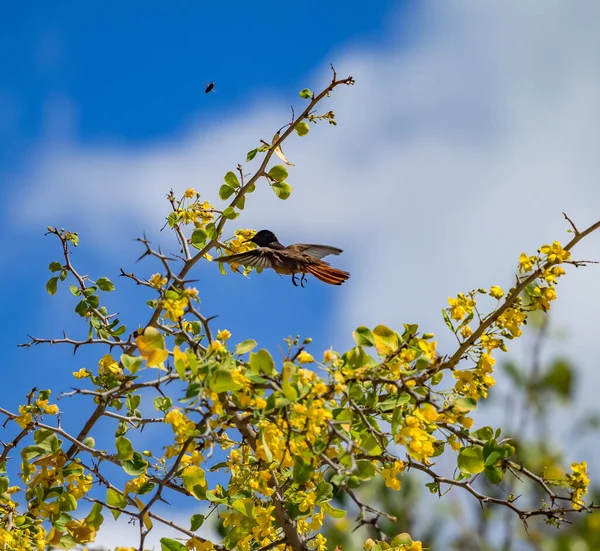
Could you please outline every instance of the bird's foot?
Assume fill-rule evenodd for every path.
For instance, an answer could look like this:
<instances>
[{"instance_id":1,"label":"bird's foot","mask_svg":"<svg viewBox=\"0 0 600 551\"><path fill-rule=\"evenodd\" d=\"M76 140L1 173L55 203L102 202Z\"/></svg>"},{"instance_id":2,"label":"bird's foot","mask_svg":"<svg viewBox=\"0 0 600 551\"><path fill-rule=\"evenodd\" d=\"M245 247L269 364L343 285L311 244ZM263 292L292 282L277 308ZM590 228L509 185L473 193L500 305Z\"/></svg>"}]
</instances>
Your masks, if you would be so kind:
<instances>
[{"instance_id":1,"label":"bird's foot","mask_svg":"<svg viewBox=\"0 0 600 551\"><path fill-rule=\"evenodd\" d=\"M296 274L292 274L292 282L294 286L298 286L298 283L296 281Z\"/></svg>"},{"instance_id":2,"label":"bird's foot","mask_svg":"<svg viewBox=\"0 0 600 551\"><path fill-rule=\"evenodd\" d=\"M307 280L305 274L302 274L302 276L300 282L302 288L304 288Z\"/></svg>"}]
</instances>

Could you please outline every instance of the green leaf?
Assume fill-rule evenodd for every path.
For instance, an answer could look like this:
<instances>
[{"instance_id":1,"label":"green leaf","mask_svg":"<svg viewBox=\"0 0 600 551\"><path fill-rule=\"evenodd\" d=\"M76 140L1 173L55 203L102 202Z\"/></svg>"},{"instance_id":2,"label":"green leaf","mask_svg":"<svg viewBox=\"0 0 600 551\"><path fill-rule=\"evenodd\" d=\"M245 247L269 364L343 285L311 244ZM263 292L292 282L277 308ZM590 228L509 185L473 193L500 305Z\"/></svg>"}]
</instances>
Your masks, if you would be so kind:
<instances>
[{"instance_id":1,"label":"green leaf","mask_svg":"<svg viewBox=\"0 0 600 551\"><path fill-rule=\"evenodd\" d=\"M125 354L120 355L120 361L124 367L126 369L132 374L136 373L142 365L144 360L143 357L136 357Z\"/></svg>"},{"instance_id":2,"label":"green leaf","mask_svg":"<svg viewBox=\"0 0 600 551\"><path fill-rule=\"evenodd\" d=\"M56 272L59 271L63 269L63 266L58 262L55 261L51 262L49 266L49 270L52 272Z\"/></svg>"},{"instance_id":3,"label":"green leaf","mask_svg":"<svg viewBox=\"0 0 600 551\"><path fill-rule=\"evenodd\" d=\"M235 191L235 189L230 186L226 184L224 184L220 187L219 192L219 196L221 200L227 200Z\"/></svg>"},{"instance_id":4,"label":"green leaf","mask_svg":"<svg viewBox=\"0 0 600 551\"><path fill-rule=\"evenodd\" d=\"M478 474L484 471L485 466L483 456L483 449L479 446L473 446L461 450L456 461L461 472L462 473L468 476Z\"/></svg>"},{"instance_id":5,"label":"green leaf","mask_svg":"<svg viewBox=\"0 0 600 551\"><path fill-rule=\"evenodd\" d=\"M288 176L287 168L283 165L275 165L269 170L268 175L274 180L278 182L282 182L286 180Z\"/></svg>"},{"instance_id":6,"label":"green leaf","mask_svg":"<svg viewBox=\"0 0 600 551\"><path fill-rule=\"evenodd\" d=\"M264 349L260 349L257 353L251 353L249 361L252 371L259 374L262 373L269 375L274 374L275 370L275 365L273 359L268 351Z\"/></svg>"},{"instance_id":7,"label":"green leaf","mask_svg":"<svg viewBox=\"0 0 600 551\"><path fill-rule=\"evenodd\" d=\"M100 289L101 290L107 292L109 292L115 290L115 286L114 285L109 279L105 277L102 277L96 281L96 283Z\"/></svg>"},{"instance_id":8,"label":"green leaf","mask_svg":"<svg viewBox=\"0 0 600 551\"><path fill-rule=\"evenodd\" d=\"M238 390L242 387L239 383L235 382L230 371L224 368L218 368L210 377L208 380L208 388L212 391L218 393Z\"/></svg>"},{"instance_id":9,"label":"green leaf","mask_svg":"<svg viewBox=\"0 0 600 551\"><path fill-rule=\"evenodd\" d=\"M138 452L134 452L133 457L129 460L122 460L121 465L124 471L129 475L134 476L138 476L143 473L145 473L148 466L148 462L143 459L142 455Z\"/></svg>"},{"instance_id":10,"label":"green leaf","mask_svg":"<svg viewBox=\"0 0 600 551\"><path fill-rule=\"evenodd\" d=\"M225 183L229 186L235 189L241 186L238 179L235 173L231 171L230 171L228 172L227 172L224 178Z\"/></svg>"},{"instance_id":11,"label":"green leaf","mask_svg":"<svg viewBox=\"0 0 600 551\"><path fill-rule=\"evenodd\" d=\"M280 199L285 200L291 195L292 190L292 186L285 182L276 182L270 185L276 194Z\"/></svg>"},{"instance_id":12,"label":"green leaf","mask_svg":"<svg viewBox=\"0 0 600 551\"><path fill-rule=\"evenodd\" d=\"M377 325L373 331L373 335L375 342L375 348L380 355L385 356L397 351L400 344L398 337L394 331L383 325Z\"/></svg>"},{"instance_id":13,"label":"green leaf","mask_svg":"<svg viewBox=\"0 0 600 551\"><path fill-rule=\"evenodd\" d=\"M375 339L371 331L367 327L363 326L359 326L353 333L353 337L358 346L375 346Z\"/></svg>"},{"instance_id":14,"label":"green leaf","mask_svg":"<svg viewBox=\"0 0 600 551\"><path fill-rule=\"evenodd\" d=\"M153 403L156 409L160 411L167 412L171 408L172 404L172 399L168 396L162 397L164 396L159 396L154 398Z\"/></svg>"},{"instance_id":15,"label":"green leaf","mask_svg":"<svg viewBox=\"0 0 600 551\"><path fill-rule=\"evenodd\" d=\"M190 530L192 531L196 531L197 530L201 527L204 522L205 518L205 516L201 514L194 514L190 519L191 526Z\"/></svg>"},{"instance_id":16,"label":"green leaf","mask_svg":"<svg viewBox=\"0 0 600 551\"><path fill-rule=\"evenodd\" d=\"M117 453L118 457L122 460L131 460L134 454L134 450L130 440L123 436L119 436L116 440L116 445Z\"/></svg>"},{"instance_id":17,"label":"green leaf","mask_svg":"<svg viewBox=\"0 0 600 551\"><path fill-rule=\"evenodd\" d=\"M193 496L200 500L206 499L206 493L207 487L204 470L197 466L191 465L184 468L181 474L181 478L184 486Z\"/></svg>"},{"instance_id":18,"label":"green leaf","mask_svg":"<svg viewBox=\"0 0 600 551\"><path fill-rule=\"evenodd\" d=\"M103 524L104 518L101 513L103 506L99 503L94 503L90 512L86 517L85 520L87 524L97 530Z\"/></svg>"},{"instance_id":19,"label":"green leaf","mask_svg":"<svg viewBox=\"0 0 600 551\"><path fill-rule=\"evenodd\" d=\"M193 231L191 238L191 242L192 246L199 250L204 248L208 235L206 231L202 228L198 228Z\"/></svg>"},{"instance_id":20,"label":"green leaf","mask_svg":"<svg viewBox=\"0 0 600 551\"><path fill-rule=\"evenodd\" d=\"M301 90L299 94L301 98L305 99L309 99L312 98L313 94L311 90L307 88Z\"/></svg>"},{"instance_id":21,"label":"green leaf","mask_svg":"<svg viewBox=\"0 0 600 551\"><path fill-rule=\"evenodd\" d=\"M322 510L327 513L330 517L335 518L343 518L347 513L345 510L336 508L332 506L328 503L320 503L319 505Z\"/></svg>"},{"instance_id":22,"label":"green leaf","mask_svg":"<svg viewBox=\"0 0 600 551\"><path fill-rule=\"evenodd\" d=\"M491 484L499 484L503 477L503 473L501 469L494 467L486 466L484 470L484 474Z\"/></svg>"},{"instance_id":23,"label":"green leaf","mask_svg":"<svg viewBox=\"0 0 600 551\"><path fill-rule=\"evenodd\" d=\"M255 518L255 506L254 502L252 498L245 498L243 499L238 499L232 503L231 507L241 513L245 516L249 518Z\"/></svg>"},{"instance_id":24,"label":"green leaf","mask_svg":"<svg viewBox=\"0 0 600 551\"><path fill-rule=\"evenodd\" d=\"M233 353L237 355L241 355L251 351L257 346L257 342L252 339L248 339L238 344L234 349Z\"/></svg>"},{"instance_id":25,"label":"green leaf","mask_svg":"<svg viewBox=\"0 0 600 551\"><path fill-rule=\"evenodd\" d=\"M298 135L300 136L304 136L309 133L310 129L310 127L308 123L304 122L300 122L300 123L296 125L295 129Z\"/></svg>"},{"instance_id":26,"label":"green leaf","mask_svg":"<svg viewBox=\"0 0 600 551\"><path fill-rule=\"evenodd\" d=\"M284 395L288 400L295 401L298 397L298 392L293 383L294 376L297 372L298 367L294 363L289 361L285 361L283 365L282 376L282 388Z\"/></svg>"},{"instance_id":27,"label":"green leaf","mask_svg":"<svg viewBox=\"0 0 600 551\"><path fill-rule=\"evenodd\" d=\"M234 219L238 217L240 213L235 212L235 211L233 207L227 207L223 212L223 216L228 219Z\"/></svg>"},{"instance_id":28,"label":"green leaf","mask_svg":"<svg viewBox=\"0 0 600 551\"><path fill-rule=\"evenodd\" d=\"M218 234L217 233L217 229L214 223L212 222L205 226L206 231L209 238L210 239L212 240L216 238Z\"/></svg>"},{"instance_id":29,"label":"green leaf","mask_svg":"<svg viewBox=\"0 0 600 551\"><path fill-rule=\"evenodd\" d=\"M476 409L477 405L477 401L475 399L466 397L464 398L456 399L455 406L458 409L460 413L467 412Z\"/></svg>"},{"instance_id":30,"label":"green leaf","mask_svg":"<svg viewBox=\"0 0 600 551\"><path fill-rule=\"evenodd\" d=\"M127 505L127 499L119 492L109 487L106 494L106 503L113 507L117 507L123 510ZM110 508L111 513L116 521L122 513L121 512Z\"/></svg>"},{"instance_id":31,"label":"green leaf","mask_svg":"<svg viewBox=\"0 0 600 551\"><path fill-rule=\"evenodd\" d=\"M56 294L57 288L58 277L52 277L47 281L46 288L47 292L51 295L52 295Z\"/></svg>"},{"instance_id":32,"label":"green leaf","mask_svg":"<svg viewBox=\"0 0 600 551\"><path fill-rule=\"evenodd\" d=\"M250 151L247 154L246 162L249 162L254 159L257 153L258 153L258 149L254 149Z\"/></svg>"},{"instance_id":33,"label":"green leaf","mask_svg":"<svg viewBox=\"0 0 600 551\"><path fill-rule=\"evenodd\" d=\"M306 462L298 455L294 459L293 474L293 479L295 483L301 485L306 483L310 479L312 472L312 467L311 463Z\"/></svg>"},{"instance_id":34,"label":"green leaf","mask_svg":"<svg viewBox=\"0 0 600 551\"><path fill-rule=\"evenodd\" d=\"M573 383L572 366L566 360L558 359L552 365L542 381L543 387L554 391L561 399L566 400L571 396Z\"/></svg>"},{"instance_id":35,"label":"green leaf","mask_svg":"<svg viewBox=\"0 0 600 551\"><path fill-rule=\"evenodd\" d=\"M456 331L449 316L448 312L446 309L442 309L442 315L445 322L449 329L454 333L456 333Z\"/></svg>"},{"instance_id":36,"label":"green leaf","mask_svg":"<svg viewBox=\"0 0 600 551\"><path fill-rule=\"evenodd\" d=\"M376 471L376 467L371 461L367 460L357 460L356 463L358 470L356 474L361 480L369 480L375 475Z\"/></svg>"},{"instance_id":37,"label":"green leaf","mask_svg":"<svg viewBox=\"0 0 600 551\"><path fill-rule=\"evenodd\" d=\"M173 539L163 537L160 540L161 547L161 551L187 551L186 547L178 541Z\"/></svg>"}]
</instances>

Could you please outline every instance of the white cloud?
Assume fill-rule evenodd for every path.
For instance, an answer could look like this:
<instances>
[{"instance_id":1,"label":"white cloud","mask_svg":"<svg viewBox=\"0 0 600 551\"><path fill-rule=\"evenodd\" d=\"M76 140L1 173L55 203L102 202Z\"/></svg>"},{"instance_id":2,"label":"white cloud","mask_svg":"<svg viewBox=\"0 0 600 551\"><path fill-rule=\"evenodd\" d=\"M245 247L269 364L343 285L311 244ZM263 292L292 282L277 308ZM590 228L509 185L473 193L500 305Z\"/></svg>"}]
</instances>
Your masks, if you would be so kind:
<instances>
[{"instance_id":1,"label":"white cloud","mask_svg":"<svg viewBox=\"0 0 600 551\"><path fill-rule=\"evenodd\" d=\"M335 109L340 126L319 125L306 138L293 140L283 148L297 166L291 170L292 198L283 204L263 185L249 201L240 225L275 229L283 241L321 241L344 246L347 251L338 263L353 272L352 280L340 290L335 341L359 324L418 322L445 335L439 312L448 296L477 286L511 285L516 258L523 249L532 252L543 242L568 239L562 210L582 226L600 219L600 187L596 182L600 169L600 35L597 31L600 4L594 0L478 2L474 0L443 2L422 1L410 16L391 18L387 45L368 49L343 48L332 57L340 75L352 74L358 81L353 89L338 89L326 107ZM208 122L195 120L180 137L140 148L121 144L84 145L74 142L41 148L24 191L36 201L17 200L30 206L23 214L23 221L65 219L80 207L77 226L104 241L109 230L160 228L167 205L163 198L170 186L180 190L192 186L214 197L224 175L262 138L267 139L288 115L287 103L261 97L251 109ZM560 286L555 321L570 328L565 354L579 359L585 372L582 389L584 403L593 404L599 379L594 350L600 324L600 280L597 267L571 271ZM582 258L598 258L600 235L589 238L574 254ZM324 83L329 75L322 69L310 84Z\"/></svg>"}]
</instances>

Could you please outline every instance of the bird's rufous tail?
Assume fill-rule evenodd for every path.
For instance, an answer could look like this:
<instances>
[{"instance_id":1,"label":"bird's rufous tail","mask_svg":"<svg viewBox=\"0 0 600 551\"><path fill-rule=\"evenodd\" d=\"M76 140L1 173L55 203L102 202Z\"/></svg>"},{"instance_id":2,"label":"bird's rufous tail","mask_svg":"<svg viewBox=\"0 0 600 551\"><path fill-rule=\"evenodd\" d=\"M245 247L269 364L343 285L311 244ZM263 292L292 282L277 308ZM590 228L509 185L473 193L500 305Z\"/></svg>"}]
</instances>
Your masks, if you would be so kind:
<instances>
[{"instance_id":1,"label":"bird's rufous tail","mask_svg":"<svg viewBox=\"0 0 600 551\"><path fill-rule=\"evenodd\" d=\"M321 281L328 284L335 285L340 285L350 278L350 273L334 268L324 262L317 264L310 264L306 266L306 272L312 275Z\"/></svg>"}]
</instances>

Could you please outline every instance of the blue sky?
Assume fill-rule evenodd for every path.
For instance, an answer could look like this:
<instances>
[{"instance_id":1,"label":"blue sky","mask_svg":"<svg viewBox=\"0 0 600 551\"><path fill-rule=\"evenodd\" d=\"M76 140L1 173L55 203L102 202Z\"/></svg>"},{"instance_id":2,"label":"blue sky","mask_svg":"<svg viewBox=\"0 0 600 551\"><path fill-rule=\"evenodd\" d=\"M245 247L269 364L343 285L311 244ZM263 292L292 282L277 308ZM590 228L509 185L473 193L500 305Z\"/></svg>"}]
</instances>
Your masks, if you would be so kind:
<instances>
[{"instance_id":1,"label":"blue sky","mask_svg":"<svg viewBox=\"0 0 600 551\"><path fill-rule=\"evenodd\" d=\"M73 337L86 334L73 313L75 303L65 287L53 298L44 291L48 263L59 258L58 243L42 235L49 224L80 232L81 245L72 258L82 273L111 277L118 287L106 300L132 328L147 318L146 294L117 278L120 266L145 278L157 270L155 264L134 262L141 251L133 239L145 232L156 242L168 243L159 231L167 212L166 191L195 187L207 200L215 200L223 175L245 159L245 154L288 120L291 105L300 106L299 89L324 87L329 79L329 64L357 79L356 87L338 90L324 107L336 110L339 126L322 125L283 147L294 166L289 173L294 192L285 203L261 187L247 204L240 226L272 229L283 242L318 241L346 249L334 264L353 273L350 282L337 289L312 281L302 290L270 273L250 277L222 276L207 262L193 270L206 315L220 314L214 325L232 330L234 341L252 337L275 352L284 336L313 336L315 354L332 345L342 350L351 345L350 332L358 325L420 323L424 330L438 332L441 353L453 351L439 312L450 296L482 286L510 286L519 254L556 239L567 241L563 209L582 227L597 221L600 132L600 40L596 28L600 7L594 0L485 3L469 0L447 3L425 0L420 2L334 3L251 3L150 2L58 3L12 3L3 8L0 20L0 239L4 261L0 275L6 384L0 390L2 405L15 408L32 385L59 391L74 385L71 373L83 366L93 368L104 350L81 350L74 359L67 347L16 349L27 335L58 336L64 328ZM595 353L600 316L597 267L570 271L559 287L554 324L565 336L555 338L546 357L564 353L579 365L580 409L558 417L560 425L597 406L595 387L600 384ZM593 236L578 248L578 258L600 259L600 238ZM570 450L580 460L586 445L578 442ZM516 343L513 355L522 359L527 346ZM204 87L214 79L216 94L204 95Z\"/></svg>"}]
</instances>

